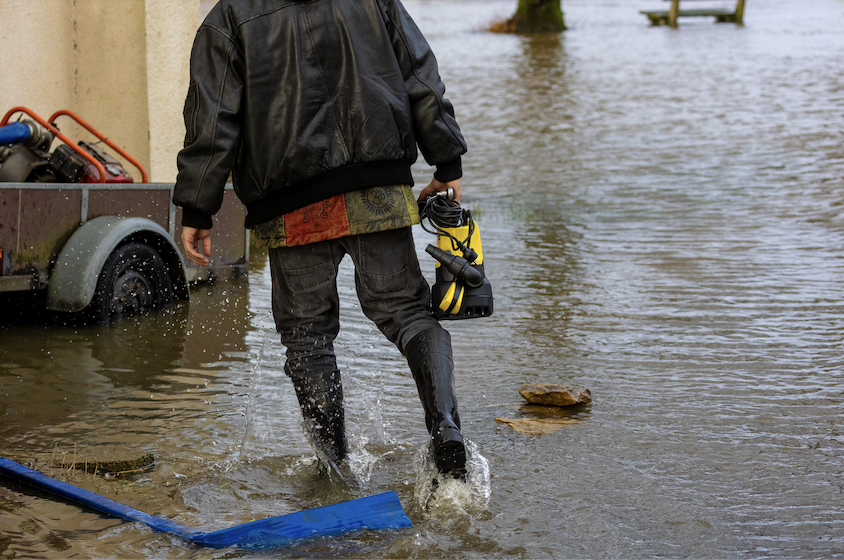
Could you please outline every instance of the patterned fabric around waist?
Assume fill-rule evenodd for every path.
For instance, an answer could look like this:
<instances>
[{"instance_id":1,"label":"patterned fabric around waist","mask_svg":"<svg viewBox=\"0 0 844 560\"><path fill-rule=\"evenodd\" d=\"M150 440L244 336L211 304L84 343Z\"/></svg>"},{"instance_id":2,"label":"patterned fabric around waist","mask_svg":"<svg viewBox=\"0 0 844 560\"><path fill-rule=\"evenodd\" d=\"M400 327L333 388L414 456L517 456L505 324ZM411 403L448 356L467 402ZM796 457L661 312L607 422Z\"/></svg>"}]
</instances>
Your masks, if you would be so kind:
<instances>
[{"instance_id":1,"label":"patterned fabric around waist","mask_svg":"<svg viewBox=\"0 0 844 560\"><path fill-rule=\"evenodd\" d=\"M411 226L420 222L418 207L410 185L394 185L367 188L331 197L254 226L252 231L257 248L275 248L295 246L365 233L371 233Z\"/></svg>"}]
</instances>

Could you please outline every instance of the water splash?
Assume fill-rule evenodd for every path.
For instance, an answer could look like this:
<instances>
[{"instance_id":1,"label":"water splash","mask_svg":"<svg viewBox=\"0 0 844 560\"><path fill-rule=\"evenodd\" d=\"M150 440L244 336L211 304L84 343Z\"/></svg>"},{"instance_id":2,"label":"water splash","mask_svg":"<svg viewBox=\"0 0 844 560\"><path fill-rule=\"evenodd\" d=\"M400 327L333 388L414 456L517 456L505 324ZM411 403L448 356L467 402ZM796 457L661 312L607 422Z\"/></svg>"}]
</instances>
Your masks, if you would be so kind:
<instances>
[{"instance_id":1,"label":"water splash","mask_svg":"<svg viewBox=\"0 0 844 560\"><path fill-rule=\"evenodd\" d=\"M415 505L429 518L478 516L486 511L491 494L490 474L488 460L480 453L477 444L465 439L467 458L467 472L465 482L457 480L448 475L443 475L436 470L431 445L421 447L417 453L417 467L414 495Z\"/></svg>"},{"instance_id":2,"label":"water splash","mask_svg":"<svg viewBox=\"0 0 844 560\"><path fill-rule=\"evenodd\" d=\"M264 332L260 349L256 358L251 377L251 383L248 395L246 401L246 425L240 447L240 459L245 460L248 449L248 442L254 435L254 423L253 419L254 413L254 407L253 400L256 388L262 386L261 373L261 363L266 350L267 342L267 337L266 332Z\"/></svg>"},{"instance_id":3,"label":"water splash","mask_svg":"<svg viewBox=\"0 0 844 560\"><path fill-rule=\"evenodd\" d=\"M374 470L378 463L379 457L367 450L364 446L368 443L368 439L364 436L353 437L350 435L348 459L351 469L358 480L363 483L368 483L371 479Z\"/></svg>"}]
</instances>

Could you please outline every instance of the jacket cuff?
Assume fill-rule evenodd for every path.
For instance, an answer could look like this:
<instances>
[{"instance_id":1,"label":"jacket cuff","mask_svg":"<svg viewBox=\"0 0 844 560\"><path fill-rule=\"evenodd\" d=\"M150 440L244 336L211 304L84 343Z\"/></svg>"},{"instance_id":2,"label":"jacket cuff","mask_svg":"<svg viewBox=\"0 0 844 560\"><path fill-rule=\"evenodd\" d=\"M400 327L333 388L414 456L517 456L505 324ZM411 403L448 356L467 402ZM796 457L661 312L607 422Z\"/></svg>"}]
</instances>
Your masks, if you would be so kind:
<instances>
[{"instance_id":1,"label":"jacket cuff","mask_svg":"<svg viewBox=\"0 0 844 560\"><path fill-rule=\"evenodd\" d=\"M182 210L182 217L181 226L192 227L200 229L212 229L213 223L211 216L192 209L184 208Z\"/></svg>"},{"instance_id":2,"label":"jacket cuff","mask_svg":"<svg viewBox=\"0 0 844 560\"><path fill-rule=\"evenodd\" d=\"M435 164L437 168L434 174L434 178L444 183L462 178L462 163L461 158L459 155L457 158L451 161L439 164Z\"/></svg>"}]
</instances>

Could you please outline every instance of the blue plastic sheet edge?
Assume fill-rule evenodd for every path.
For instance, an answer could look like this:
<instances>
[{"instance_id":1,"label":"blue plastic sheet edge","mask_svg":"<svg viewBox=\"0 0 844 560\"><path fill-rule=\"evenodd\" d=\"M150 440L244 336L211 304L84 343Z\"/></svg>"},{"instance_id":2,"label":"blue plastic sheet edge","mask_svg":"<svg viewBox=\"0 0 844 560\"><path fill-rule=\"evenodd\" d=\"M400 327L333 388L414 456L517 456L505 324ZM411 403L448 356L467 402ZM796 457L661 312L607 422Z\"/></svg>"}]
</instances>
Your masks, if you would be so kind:
<instances>
[{"instance_id":1,"label":"blue plastic sheet edge","mask_svg":"<svg viewBox=\"0 0 844 560\"><path fill-rule=\"evenodd\" d=\"M301 539L334 536L353 531L395 529L411 527L412 523L405 513L397 496L393 491L327 506L259 520L212 532L202 532L160 517L156 517L70 484L54 479L6 458L0 458L0 474L68 500L87 506L103 513L129 521L141 522L156 530L173 533L199 544L220 548L235 546L240 548L261 549L280 547Z\"/></svg>"}]
</instances>

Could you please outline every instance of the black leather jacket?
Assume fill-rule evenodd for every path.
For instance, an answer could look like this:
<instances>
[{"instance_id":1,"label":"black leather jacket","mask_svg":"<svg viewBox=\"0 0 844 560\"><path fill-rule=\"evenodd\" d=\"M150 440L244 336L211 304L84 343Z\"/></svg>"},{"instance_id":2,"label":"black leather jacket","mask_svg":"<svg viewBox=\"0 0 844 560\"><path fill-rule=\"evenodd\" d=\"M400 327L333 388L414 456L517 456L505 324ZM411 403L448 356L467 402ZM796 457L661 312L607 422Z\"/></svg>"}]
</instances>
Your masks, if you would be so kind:
<instances>
[{"instance_id":1,"label":"black leather jacket","mask_svg":"<svg viewBox=\"0 0 844 560\"><path fill-rule=\"evenodd\" d=\"M236 193L247 208L247 227L334 195L365 187L393 184L413 184L410 167L417 157L417 143L428 163L437 166L435 177L444 182L461 177L460 156L467 150L428 43L398 0L221 0L211 11L197 33L191 57L191 79L184 110L186 129L185 147L178 156L178 175L173 202L183 208L183 225L208 229L221 205L224 186L231 170Z\"/></svg>"}]
</instances>

